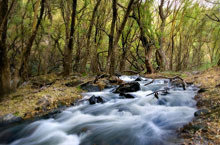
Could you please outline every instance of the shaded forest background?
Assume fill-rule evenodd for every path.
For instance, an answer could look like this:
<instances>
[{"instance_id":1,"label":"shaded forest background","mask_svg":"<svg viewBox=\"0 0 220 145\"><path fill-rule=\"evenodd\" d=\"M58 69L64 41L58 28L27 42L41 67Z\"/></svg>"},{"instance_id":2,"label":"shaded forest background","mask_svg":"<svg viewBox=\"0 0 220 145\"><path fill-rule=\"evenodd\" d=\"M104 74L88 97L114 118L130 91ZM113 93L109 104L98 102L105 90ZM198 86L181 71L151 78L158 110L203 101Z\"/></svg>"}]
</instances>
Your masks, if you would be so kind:
<instances>
[{"instance_id":1,"label":"shaded forest background","mask_svg":"<svg viewBox=\"0 0 220 145\"><path fill-rule=\"evenodd\" d=\"M22 82L27 81L29 77L51 73L62 73L63 76L67 76L74 72L85 74L99 74L105 72L113 75L117 72L131 71L140 72L153 73L159 71L177 71L203 69L215 65L220 65L220 5L218 1L182 0L89 0L0 0L0 97L16 89Z\"/></svg>"}]
</instances>

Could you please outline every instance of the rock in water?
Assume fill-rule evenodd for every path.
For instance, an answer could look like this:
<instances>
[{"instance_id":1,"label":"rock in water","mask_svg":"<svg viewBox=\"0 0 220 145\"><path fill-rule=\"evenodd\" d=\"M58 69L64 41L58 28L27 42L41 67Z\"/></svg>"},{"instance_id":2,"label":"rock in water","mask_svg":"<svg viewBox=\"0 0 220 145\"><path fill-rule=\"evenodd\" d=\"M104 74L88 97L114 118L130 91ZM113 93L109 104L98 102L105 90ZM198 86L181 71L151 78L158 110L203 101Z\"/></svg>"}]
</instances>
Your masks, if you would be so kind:
<instances>
[{"instance_id":1,"label":"rock in water","mask_svg":"<svg viewBox=\"0 0 220 145\"><path fill-rule=\"evenodd\" d=\"M126 83L119 86L114 92L115 93L124 93L131 92L135 92L140 90L140 84L137 82L128 82L130 83Z\"/></svg>"},{"instance_id":2,"label":"rock in water","mask_svg":"<svg viewBox=\"0 0 220 145\"><path fill-rule=\"evenodd\" d=\"M202 93L207 91L207 89L205 88L200 88L198 92L198 93Z\"/></svg>"},{"instance_id":3,"label":"rock in water","mask_svg":"<svg viewBox=\"0 0 220 145\"><path fill-rule=\"evenodd\" d=\"M93 96L89 98L89 102L92 106L92 104L96 104L96 99L94 95Z\"/></svg>"},{"instance_id":4,"label":"rock in water","mask_svg":"<svg viewBox=\"0 0 220 145\"><path fill-rule=\"evenodd\" d=\"M99 96L97 97L93 95L93 96L89 98L89 103L92 105L98 103L104 103L103 99Z\"/></svg>"},{"instance_id":5,"label":"rock in water","mask_svg":"<svg viewBox=\"0 0 220 145\"><path fill-rule=\"evenodd\" d=\"M99 96L97 97L96 98L96 102L99 103L104 103L103 99Z\"/></svg>"},{"instance_id":6,"label":"rock in water","mask_svg":"<svg viewBox=\"0 0 220 145\"><path fill-rule=\"evenodd\" d=\"M131 99L136 98L130 94L128 94L120 93L120 96L124 96L126 98Z\"/></svg>"},{"instance_id":7,"label":"rock in water","mask_svg":"<svg viewBox=\"0 0 220 145\"><path fill-rule=\"evenodd\" d=\"M209 110L207 109L201 109L199 110L194 113L194 116L198 116L205 115L209 113Z\"/></svg>"},{"instance_id":8,"label":"rock in water","mask_svg":"<svg viewBox=\"0 0 220 145\"><path fill-rule=\"evenodd\" d=\"M142 81L142 79L143 78L139 77L134 81Z\"/></svg>"}]
</instances>

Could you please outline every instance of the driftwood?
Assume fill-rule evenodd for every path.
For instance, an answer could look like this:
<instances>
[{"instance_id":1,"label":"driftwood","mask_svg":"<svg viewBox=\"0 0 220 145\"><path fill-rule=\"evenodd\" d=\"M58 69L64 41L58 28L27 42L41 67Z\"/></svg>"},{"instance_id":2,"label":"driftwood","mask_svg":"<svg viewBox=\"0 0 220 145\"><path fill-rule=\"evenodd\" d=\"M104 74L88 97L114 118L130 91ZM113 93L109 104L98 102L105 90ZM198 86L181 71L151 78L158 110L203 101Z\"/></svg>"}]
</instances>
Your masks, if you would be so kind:
<instances>
[{"instance_id":1,"label":"driftwood","mask_svg":"<svg viewBox=\"0 0 220 145\"><path fill-rule=\"evenodd\" d=\"M154 92L147 95L145 96L149 96L154 94L154 97L158 99L159 99L159 92L162 92L168 94L168 90L172 89L174 87L171 88L167 87L162 90L160 90L154 91Z\"/></svg>"},{"instance_id":2,"label":"driftwood","mask_svg":"<svg viewBox=\"0 0 220 145\"><path fill-rule=\"evenodd\" d=\"M144 85L145 86L152 84L155 80L154 78L152 81Z\"/></svg>"}]
</instances>

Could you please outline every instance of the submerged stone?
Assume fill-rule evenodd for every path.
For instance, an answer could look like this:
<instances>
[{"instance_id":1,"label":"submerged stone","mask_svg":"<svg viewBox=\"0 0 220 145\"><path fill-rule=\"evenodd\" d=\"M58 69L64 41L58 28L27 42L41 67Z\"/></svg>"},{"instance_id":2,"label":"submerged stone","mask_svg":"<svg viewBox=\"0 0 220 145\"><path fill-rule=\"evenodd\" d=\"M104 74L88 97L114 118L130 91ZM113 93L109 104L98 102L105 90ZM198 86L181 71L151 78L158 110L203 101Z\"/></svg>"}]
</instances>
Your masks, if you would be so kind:
<instances>
[{"instance_id":1,"label":"submerged stone","mask_svg":"<svg viewBox=\"0 0 220 145\"><path fill-rule=\"evenodd\" d=\"M120 96L124 96L126 98L131 99L135 98L133 95L129 94L120 93Z\"/></svg>"}]
</instances>

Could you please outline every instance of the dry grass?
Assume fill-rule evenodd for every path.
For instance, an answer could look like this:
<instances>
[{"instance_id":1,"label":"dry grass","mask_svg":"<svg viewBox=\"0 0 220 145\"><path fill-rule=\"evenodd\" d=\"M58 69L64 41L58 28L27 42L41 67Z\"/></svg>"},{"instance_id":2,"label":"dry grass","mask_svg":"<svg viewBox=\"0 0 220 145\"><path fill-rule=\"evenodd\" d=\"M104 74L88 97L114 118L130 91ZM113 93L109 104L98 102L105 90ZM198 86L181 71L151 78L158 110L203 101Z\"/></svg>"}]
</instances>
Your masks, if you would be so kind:
<instances>
[{"instance_id":1,"label":"dry grass","mask_svg":"<svg viewBox=\"0 0 220 145\"><path fill-rule=\"evenodd\" d=\"M79 80L85 82L91 79L91 77L88 77L72 76L68 78L63 78L53 74L51 75L41 76L29 79L31 80L20 87L18 88L16 92L13 93L6 97L5 98L0 104L0 116L10 113L23 118L30 118L45 112L45 110L50 110L56 108L60 105L64 105L69 106L70 104L83 97L80 95L82 91L78 86L74 87L68 87L64 84L71 81L75 81ZM33 86L33 82L43 82L41 81L49 82L53 82L53 84L37 88ZM49 101L49 105L44 106L45 104L38 102L43 99L44 101L44 99Z\"/></svg>"}]
</instances>

